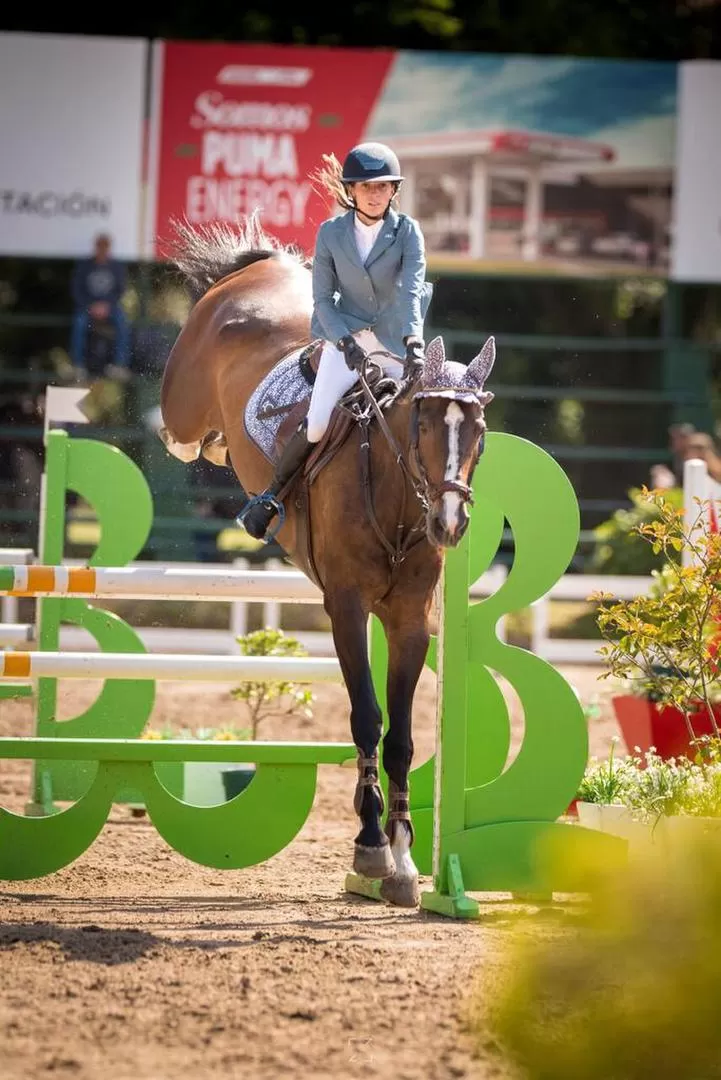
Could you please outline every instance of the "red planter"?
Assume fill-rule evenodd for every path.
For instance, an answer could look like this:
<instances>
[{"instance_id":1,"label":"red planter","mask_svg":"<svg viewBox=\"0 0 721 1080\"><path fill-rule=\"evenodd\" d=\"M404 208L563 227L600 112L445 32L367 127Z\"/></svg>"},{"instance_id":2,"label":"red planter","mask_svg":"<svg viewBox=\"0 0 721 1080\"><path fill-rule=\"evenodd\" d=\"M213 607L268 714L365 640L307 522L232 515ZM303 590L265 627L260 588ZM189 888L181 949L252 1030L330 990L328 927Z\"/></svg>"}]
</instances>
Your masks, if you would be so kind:
<instances>
[{"instance_id":1,"label":"red planter","mask_svg":"<svg viewBox=\"0 0 721 1080\"><path fill-rule=\"evenodd\" d=\"M688 730L682 712L674 707L662 706L643 698L630 695L621 695L611 698L615 714L629 754L633 754L636 746L644 753L654 746L658 755L664 759L681 756L693 757L693 750L690 746ZM696 737L714 734L710 717L705 710L691 715L691 723ZM713 709L717 724L721 728L721 705Z\"/></svg>"}]
</instances>

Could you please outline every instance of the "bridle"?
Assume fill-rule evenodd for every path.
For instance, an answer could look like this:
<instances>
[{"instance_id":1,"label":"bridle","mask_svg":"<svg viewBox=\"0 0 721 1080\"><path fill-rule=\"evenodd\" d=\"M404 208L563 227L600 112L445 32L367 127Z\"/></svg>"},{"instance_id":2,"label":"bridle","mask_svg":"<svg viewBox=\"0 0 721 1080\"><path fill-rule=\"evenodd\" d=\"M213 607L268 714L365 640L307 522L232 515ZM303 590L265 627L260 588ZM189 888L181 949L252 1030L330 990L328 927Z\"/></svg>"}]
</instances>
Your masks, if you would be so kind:
<instances>
[{"instance_id":1,"label":"bridle","mask_svg":"<svg viewBox=\"0 0 721 1080\"><path fill-rule=\"evenodd\" d=\"M433 484L428 476L427 470L422 460L419 448L419 432L420 406L422 401L432 399L442 399L461 404L471 404L478 403L478 397L470 390L462 390L452 387L444 388L440 387L418 392L413 396L411 407L411 439L409 451L411 469L423 486L427 509L428 501L435 502L445 494L454 493L459 495L463 503L470 506L474 505L473 492L472 487L457 479L444 479L440 484ZM483 438L481 438L470 472L472 476L483 449Z\"/></svg>"},{"instance_id":2,"label":"bridle","mask_svg":"<svg viewBox=\"0 0 721 1080\"><path fill-rule=\"evenodd\" d=\"M357 417L364 433L361 443L361 457L366 505L371 525L387 553L391 567L391 584L399 566L414 546L424 539L423 523L432 503L447 493L457 493L465 505L474 505L472 487L458 480L444 479L439 485L431 482L419 448L420 407L423 400L441 398L467 404L479 403L478 395L471 390L454 387L440 387L417 392L411 401L411 437L408 460L391 431L367 379L366 372L368 360L375 356L398 358L385 351L377 351L367 355L359 372L359 378L364 396L400 468L405 475L422 507L419 519L410 529L405 530L405 487L396 529L396 544L392 545L379 526L374 510L370 482L369 462L370 446L368 427L371 418L369 414ZM472 476L483 449L482 435L470 472Z\"/></svg>"}]
</instances>

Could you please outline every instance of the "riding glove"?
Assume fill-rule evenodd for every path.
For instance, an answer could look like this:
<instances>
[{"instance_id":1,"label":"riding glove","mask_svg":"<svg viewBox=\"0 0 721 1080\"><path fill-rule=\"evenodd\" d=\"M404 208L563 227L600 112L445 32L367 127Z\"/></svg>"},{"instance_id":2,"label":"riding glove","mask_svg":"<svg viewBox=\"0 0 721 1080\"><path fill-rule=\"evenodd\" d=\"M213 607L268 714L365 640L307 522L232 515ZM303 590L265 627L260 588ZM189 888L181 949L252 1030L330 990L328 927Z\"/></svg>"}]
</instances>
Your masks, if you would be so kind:
<instances>
[{"instance_id":1,"label":"riding glove","mask_svg":"<svg viewBox=\"0 0 721 1080\"><path fill-rule=\"evenodd\" d=\"M403 379L408 382L412 382L420 376L425 358L423 342L416 339L409 339L406 344L406 352L403 371Z\"/></svg>"},{"instance_id":2,"label":"riding glove","mask_svg":"<svg viewBox=\"0 0 721 1080\"><path fill-rule=\"evenodd\" d=\"M343 353L347 367L352 371L360 371L367 355L352 335L346 335L337 341L337 346Z\"/></svg>"}]
</instances>

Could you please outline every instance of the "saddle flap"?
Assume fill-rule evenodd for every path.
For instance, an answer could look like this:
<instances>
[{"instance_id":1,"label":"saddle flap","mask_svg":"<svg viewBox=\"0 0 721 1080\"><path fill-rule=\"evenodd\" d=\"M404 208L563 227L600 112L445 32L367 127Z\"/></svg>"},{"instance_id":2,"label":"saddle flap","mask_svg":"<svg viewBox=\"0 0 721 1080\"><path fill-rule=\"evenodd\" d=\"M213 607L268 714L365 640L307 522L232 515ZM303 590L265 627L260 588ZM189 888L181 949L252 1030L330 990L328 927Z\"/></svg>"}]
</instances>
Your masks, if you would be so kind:
<instances>
[{"instance_id":1,"label":"saddle flap","mask_svg":"<svg viewBox=\"0 0 721 1080\"><path fill-rule=\"evenodd\" d=\"M329 462L348 436L355 423L353 415L345 410L334 408L328 426L323 436L311 451L303 466L302 473L312 483L322 468ZM286 445L305 417L309 407L309 399L305 399L295 404L280 424L274 449L277 461Z\"/></svg>"}]
</instances>

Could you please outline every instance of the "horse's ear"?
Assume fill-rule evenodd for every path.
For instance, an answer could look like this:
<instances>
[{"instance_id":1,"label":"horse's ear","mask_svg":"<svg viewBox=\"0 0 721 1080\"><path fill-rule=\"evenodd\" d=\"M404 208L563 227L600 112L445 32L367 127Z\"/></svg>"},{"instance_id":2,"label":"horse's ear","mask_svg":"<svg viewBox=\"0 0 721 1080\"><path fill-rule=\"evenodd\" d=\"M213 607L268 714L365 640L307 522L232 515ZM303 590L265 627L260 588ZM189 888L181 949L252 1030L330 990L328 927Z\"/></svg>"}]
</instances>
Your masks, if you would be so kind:
<instances>
[{"instance_id":1,"label":"horse's ear","mask_svg":"<svg viewBox=\"0 0 721 1080\"><path fill-rule=\"evenodd\" d=\"M495 344L495 339L492 335L487 340L482 349L467 366L463 381L465 385L478 390L482 389L493 367L496 355Z\"/></svg>"},{"instance_id":2,"label":"horse's ear","mask_svg":"<svg viewBox=\"0 0 721 1080\"><path fill-rule=\"evenodd\" d=\"M425 362L423 367L422 378L424 384L428 386L440 385L443 381L442 374L445 361L445 351L442 336L435 336L428 345L425 351Z\"/></svg>"}]
</instances>

